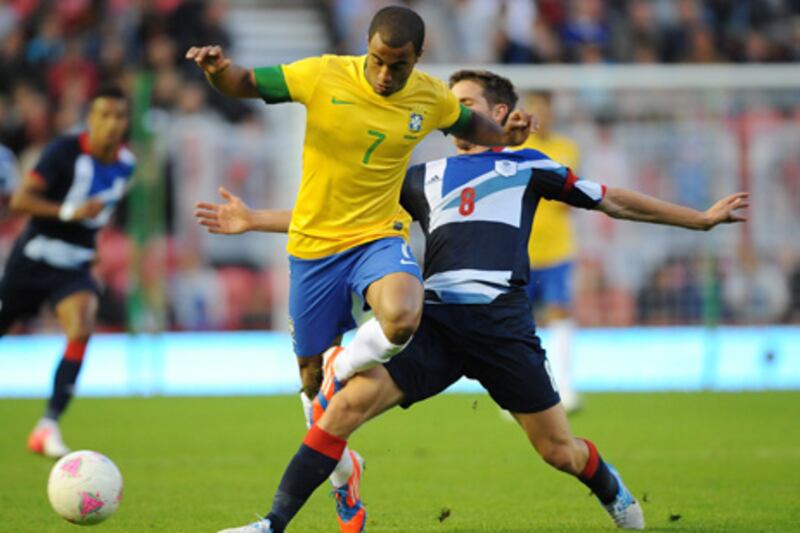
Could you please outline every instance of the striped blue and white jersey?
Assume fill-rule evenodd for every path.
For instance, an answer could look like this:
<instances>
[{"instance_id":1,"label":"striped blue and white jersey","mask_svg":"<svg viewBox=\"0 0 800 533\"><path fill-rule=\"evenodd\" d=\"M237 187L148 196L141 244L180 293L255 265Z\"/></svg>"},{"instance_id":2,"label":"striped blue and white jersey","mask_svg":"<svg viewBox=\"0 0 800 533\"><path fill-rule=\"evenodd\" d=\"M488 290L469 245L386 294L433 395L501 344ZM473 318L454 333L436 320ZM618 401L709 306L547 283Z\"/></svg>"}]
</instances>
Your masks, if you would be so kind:
<instances>
[{"instance_id":1,"label":"striped blue and white jersey","mask_svg":"<svg viewBox=\"0 0 800 533\"><path fill-rule=\"evenodd\" d=\"M562 201L572 206L593 209L599 204L605 193L604 186L576 177L571 170L535 150L524 149L512 151L488 151L478 154L454 156L411 167L407 172L401 195L401 204L421 226L426 238L424 276L427 302L451 304L485 304L528 283L529 272L528 241L537 204L541 198Z\"/></svg>"},{"instance_id":2,"label":"striped blue and white jersey","mask_svg":"<svg viewBox=\"0 0 800 533\"><path fill-rule=\"evenodd\" d=\"M24 255L30 259L43 262L55 267L70 269L86 267L96 256L96 232L110 220L116 206L126 193L135 167L135 158L129 149L121 147L114 162L104 163L92 157L89 151L88 136L84 134L59 137L46 146L40 159L33 171L34 177L45 184L43 195L46 199L59 203L70 202L78 207L91 198L99 198L107 205L95 218L77 221L64 221L54 218L32 217L18 240L17 246L22 246Z\"/></svg>"}]
</instances>

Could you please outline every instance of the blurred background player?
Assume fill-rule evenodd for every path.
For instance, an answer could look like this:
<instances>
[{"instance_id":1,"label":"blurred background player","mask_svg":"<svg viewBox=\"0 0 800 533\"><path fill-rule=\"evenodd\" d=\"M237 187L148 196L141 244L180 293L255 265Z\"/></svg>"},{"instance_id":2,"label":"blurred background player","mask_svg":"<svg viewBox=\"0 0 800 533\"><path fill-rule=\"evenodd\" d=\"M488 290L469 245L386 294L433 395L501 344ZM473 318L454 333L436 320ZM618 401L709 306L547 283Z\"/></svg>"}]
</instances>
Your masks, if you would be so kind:
<instances>
[{"instance_id":1,"label":"blurred background player","mask_svg":"<svg viewBox=\"0 0 800 533\"><path fill-rule=\"evenodd\" d=\"M443 82L414 69L422 53L425 30L423 19L411 9L392 5L375 13L368 31L368 53L364 56L325 55L277 66L248 69L232 64L219 46L192 47L185 55L200 67L211 85L226 95L241 98L261 98L267 103L298 102L307 108L302 177L289 231L290 279L289 310L294 348L300 368L306 417L309 423L310 399L319 391L323 351L338 343L342 334L356 326L351 313L353 293L372 309L375 316L359 326L351 344L326 366L331 387L324 392L327 397L353 374L386 361L406 346L419 324L424 296L419 268L404 238L408 230L408 217L398 204L402 180L413 149L428 133L440 129L489 146L517 144L528 136L529 116L518 111L504 128L462 107ZM365 513L357 493L358 457L348 452L332 481L337 490L340 527L349 532L363 529Z\"/></svg>"},{"instance_id":2,"label":"blurred background player","mask_svg":"<svg viewBox=\"0 0 800 533\"><path fill-rule=\"evenodd\" d=\"M575 324L572 317L573 275L576 247L570 217L570 206L561 202L543 199L538 206L528 247L531 269L527 291L539 325L545 326L550 330L551 340L548 346L548 358L553 369L563 404L568 413L578 409L581 403L572 383L571 353ZM553 131L554 114L552 107L552 93L545 91L527 93L524 106L538 119L538 127L521 147L539 150L549 157L572 169L576 174L580 174L580 152L577 144L570 139Z\"/></svg>"},{"instance_id":3,"label":"blurred background player","mask_svg":"<svg viewBox=\"0 0 800 533\"><path fill-rule=\"evenodd\" d=\"M135 164L134 156L122 143L128 128L129 106L124 94L118 88L108 87L99 90L89 104L86 131L78 135L68 135L57 138L47 146L32 172L28 173L11 198L10 205L13 212L30 216L30 220L16 242L0 282L0 336L6 333L16 320L36 313L44 302L50 303L67 338L67 344L54 376L53 389L44 414L30 435L27 446L32 452L58 458L70 451L61 438L59 419L71 400L94 323L98 305L98 287L90 271L96 256L96 233L109 221L116 205L125 195Z\"/></svg>"}]
</instances>

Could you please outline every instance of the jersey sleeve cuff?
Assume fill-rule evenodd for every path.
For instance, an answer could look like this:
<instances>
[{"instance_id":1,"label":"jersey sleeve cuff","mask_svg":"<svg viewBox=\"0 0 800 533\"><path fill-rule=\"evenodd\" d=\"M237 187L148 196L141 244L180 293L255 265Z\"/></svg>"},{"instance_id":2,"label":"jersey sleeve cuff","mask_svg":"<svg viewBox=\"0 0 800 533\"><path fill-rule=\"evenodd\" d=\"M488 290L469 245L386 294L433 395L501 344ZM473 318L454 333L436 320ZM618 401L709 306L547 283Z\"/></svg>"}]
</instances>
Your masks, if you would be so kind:
<instances>
[{"instance_id":1,"label":"jersey sleeve cuff","mask_svg":"<svg viewBox=\"0 0 800 533\"><path fill-rule=\"evenodd\" d=\"M454 124L442 130L446 135L452 134L457 135L465 131L472 117L472 110L460 103L460 113L458 118Z\"/></svg>"},{"instance_id":2,"label":"jersey sleeve cuff","mask_svg":"<svg viewBox=\"0 0 800 533\"><path fill-rule=\"evenodd\" d=\"M292 101L290 92L285 79L281 65L255 68L254 73L256 83L256 87L262 99L268 103L280 103Z\"/></svg>"}]
</instances>

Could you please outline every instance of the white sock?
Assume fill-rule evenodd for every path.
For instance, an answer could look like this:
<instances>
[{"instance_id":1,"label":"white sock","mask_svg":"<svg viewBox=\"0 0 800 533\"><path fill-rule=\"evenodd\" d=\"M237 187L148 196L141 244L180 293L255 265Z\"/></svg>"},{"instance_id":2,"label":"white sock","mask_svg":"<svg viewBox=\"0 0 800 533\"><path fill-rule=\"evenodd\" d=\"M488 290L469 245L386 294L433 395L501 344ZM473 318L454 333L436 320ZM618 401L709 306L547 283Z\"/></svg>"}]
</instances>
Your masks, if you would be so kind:
<instances>
[{"instance_id":1,"label":"white sock","mask_svg":"<svg viewBox=\"0 0 800 533\"><path fill-rule=\"evenodd\" d=\"M44 427L57 428L59 427L58 421L51 418L45 417L41 417L35 426L35 429L39 429Z\"/></svg>"},{"instance_id":2,"label":"white sock","mask_svg":"<svg viewBox=\"0 0 800 533\"><path fill-rule=\"evenodd\" d=\"M345 447L342 457L332 473L329 477L329 479L333 487L337 488L346 484L353 473L354 466L349 447Z\"/></svg>"},{"instance_id":3,"label":"white sock","mask_svg":"<svg viewBox=\"0 0 800 533\"><path fill-rule=\"evenodd\" d=\"M403 349L410 340L401 345L392 344L386 337L377 319L373 317L358 328L354 338L337 357L334 362L334 374L339 381L345 381L355 374L384 363Z\"/></svg>"},{"instance_id":4,"label":"white sock","mask_svg":"<svg viewBox=\"0 0 800 533\"><path fill-rule=\"evenodd\" d=\"M570 319L562 319L551 322L548 327L551 331L552 343L548 352L548 358L553 369L555 378L563 404L568 410L576 406L577 394L573 387L571 363L572 341L574 330L574 322Z\"/></svg>"},{"instance_id":5,"label":"white sock","mask_svg":"<svg viewBox=\"0 0 800 533\"><path fill-rule=\"evenodd\" d=\"M303 392L300 393L300 398L302 405L307 428L310 428L312 424L312 400Z\"/></svg>"}]
</instances>

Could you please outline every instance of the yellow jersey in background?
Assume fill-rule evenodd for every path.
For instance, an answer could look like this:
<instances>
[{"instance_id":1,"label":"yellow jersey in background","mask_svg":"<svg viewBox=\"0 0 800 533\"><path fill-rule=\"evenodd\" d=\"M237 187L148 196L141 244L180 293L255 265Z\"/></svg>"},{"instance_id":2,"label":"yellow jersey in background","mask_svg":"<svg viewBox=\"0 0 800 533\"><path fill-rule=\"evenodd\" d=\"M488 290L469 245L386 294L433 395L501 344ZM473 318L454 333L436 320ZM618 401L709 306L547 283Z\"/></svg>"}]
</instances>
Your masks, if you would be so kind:
<instances>
[{"instance_id":1,"label":"yellow jersey in background","mask_svg":"<svg viewBox=\"0 0 800 533\"><path fill-rule=\"evenodd\" d=\"M528 249L531 267L539 269L554 266L572 259L576 252L576 248L570 219L569 206L560 202L541 199L536 211ZM529 148L537 150L543 153L553 160L563 164L572 169L575 174L579 174L580 156L578 145L568 138L557 134L551 133L544 139L532 134L520 148Z\"/></svg>"}]
</instances>

